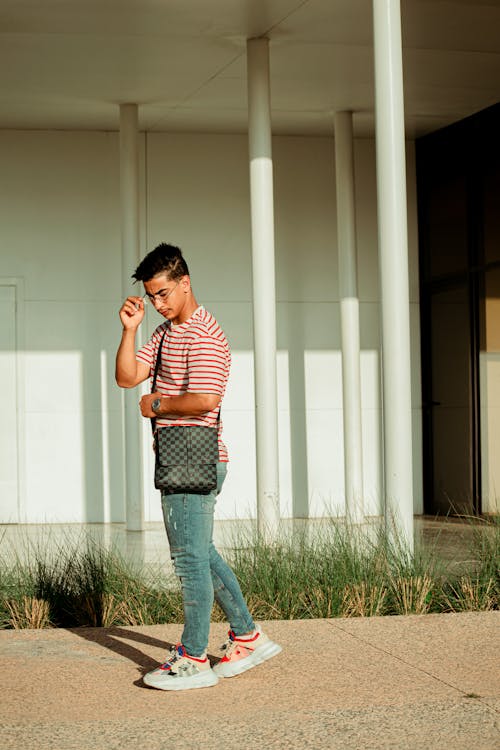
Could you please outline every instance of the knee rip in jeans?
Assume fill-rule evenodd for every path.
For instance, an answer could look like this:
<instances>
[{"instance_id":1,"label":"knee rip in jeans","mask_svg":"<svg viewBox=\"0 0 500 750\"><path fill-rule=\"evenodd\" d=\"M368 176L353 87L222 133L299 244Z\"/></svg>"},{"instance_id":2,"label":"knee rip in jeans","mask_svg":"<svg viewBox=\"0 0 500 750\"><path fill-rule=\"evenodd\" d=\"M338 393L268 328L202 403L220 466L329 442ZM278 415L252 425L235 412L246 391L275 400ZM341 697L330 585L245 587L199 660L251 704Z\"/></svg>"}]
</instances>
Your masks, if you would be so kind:
<instances>
[{"instance_id":1,"label":"knee rip in jeans","mask_svg":"<svg viewBox=\"0 0 500 750\"><path fill-rule=\"evenodd\" d=\"M186 551L185 547L171 547L170 550L171 558L174 559L180 555L182 555Z\"/></svg>"},{"instance_id":2,"label":"knee rip in jeans","mask_svg":"<svg viewBox=\"0 0 500 750\"><path fill-rule=\"evenodd\" d=\"M210 497L210 499L203 499L201 502L201 510L209 512L213 511L215 503L215 499L214 497Z\"/></svg>"},{"instance_id":3,"label":"knee rip in jeans","mask_svg":"<svg viewBox=\"0 0 500 750\"><path fill-rule=\"evenodd\" d=\"M222 582L220 584L216 585L214 585L214 594L216 594L222 591L226 588Z\"/></svg>"}]
</instances>

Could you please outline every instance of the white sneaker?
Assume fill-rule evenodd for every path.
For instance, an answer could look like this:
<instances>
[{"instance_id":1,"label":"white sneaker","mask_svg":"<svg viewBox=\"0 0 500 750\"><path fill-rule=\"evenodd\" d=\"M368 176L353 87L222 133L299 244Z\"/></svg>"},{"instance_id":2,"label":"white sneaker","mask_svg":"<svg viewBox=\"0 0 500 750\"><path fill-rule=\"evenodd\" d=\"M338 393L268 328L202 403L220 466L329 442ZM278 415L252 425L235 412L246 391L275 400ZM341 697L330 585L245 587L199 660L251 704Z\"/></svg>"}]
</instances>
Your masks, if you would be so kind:
<instances>
[{"instance_id":1,"label":"white sneaker","mask_svg":"<svg viewBox=\"0 0 500 750\"><path fill-rule=\"evenodd\" d=\"M259 664L276 655L282 651L282 647L272 641L258 627L252 637L237 637L231 629L228 635L228 639L221 648L224 652L223 657L213 669L213 672L219 677L233 677Z\"/></svg>"},{"instance_id":2,"label":"white sneaker","mask_svg":"<svg viewBox=\"0 0 500 750\"><path fill-rule=\"evenodd\" d=\"M143 678L143 682L147 685L162 690L182 690L208 687L217 684L219 678L214 672L206 655L200 658L188 656L182 644L177 644L172 650L167 661L156 669L148 673Z\"/></svg>"}]
</instances>

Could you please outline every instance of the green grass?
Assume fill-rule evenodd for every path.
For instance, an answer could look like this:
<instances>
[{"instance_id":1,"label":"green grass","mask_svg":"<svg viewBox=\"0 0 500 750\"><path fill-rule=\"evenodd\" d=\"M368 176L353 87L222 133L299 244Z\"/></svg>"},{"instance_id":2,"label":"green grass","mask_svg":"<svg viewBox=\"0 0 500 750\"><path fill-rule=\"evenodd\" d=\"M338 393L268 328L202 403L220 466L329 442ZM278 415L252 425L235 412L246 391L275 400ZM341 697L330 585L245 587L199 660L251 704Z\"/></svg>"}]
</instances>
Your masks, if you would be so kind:
<instances>
[{"instance_id":1,"label":"green grass","mask_svg":"<svg viewBox=\"0 0 500 750\"><path fill-rule=\"evenodd\" d=\"M300 619L305 618L348 616L364 616L415 612L422 613L431 610L432 591L427 585L428 578L435 585L439 572L439 564L432 554L425 554L419 550L413 555L407 554L401 545L390 543L384 531L376 529L369 533L332 520L310 539L305 531L288 534L282 532L274 545L269 545L258 535L237 545L231 558L235 572L242 584L242 588L258 618ZM423 586L427 586L423 596L425 601L421 602Z\"/></svg>"},{"instance_id":2,"label":"green grass","mask_svg":"<svg viewBox=\"0 0 500 750\"><path fill-rule=\"evenodd\" d=\"M459 571L439 558L437 542L431 549L417 547L413 554L378 527L363 531L335 518L309 529L292 532L282 529L272 544L256 532L232 538L229 558L255 619L296 619L363 616L498 609L500 598L500 523L497 518L484 529L471 522L470 566ZM165 577L155 568L133 569L116 549L108 549L82 533L81 538L64 541L57 546L45 543L25 544L24 553L16 558L0 558L0 628L18 628L141 625L182 621L183 614L180 588L174 580ZM212 619L223 620L224 614L215 605Z\"/></svg>"},{"instance_id":3,"label":"green grass","mask_svg":"<svg viewBox=\"0 0 500 750\"><path fill-rule=\"evenodd\" d=\"M174 621L182 616L181 591L168 580L154 579L147 570L141 571L134 570L116 549L107 549L84 534L78 540L68 540L55 547L51 545L25 545L23 556L12 561L0 560L0 627L35 627L40 615L41 602L45 602L44 626L59 627L130 625L148 624Z\"/></svg>"}]
</instances>

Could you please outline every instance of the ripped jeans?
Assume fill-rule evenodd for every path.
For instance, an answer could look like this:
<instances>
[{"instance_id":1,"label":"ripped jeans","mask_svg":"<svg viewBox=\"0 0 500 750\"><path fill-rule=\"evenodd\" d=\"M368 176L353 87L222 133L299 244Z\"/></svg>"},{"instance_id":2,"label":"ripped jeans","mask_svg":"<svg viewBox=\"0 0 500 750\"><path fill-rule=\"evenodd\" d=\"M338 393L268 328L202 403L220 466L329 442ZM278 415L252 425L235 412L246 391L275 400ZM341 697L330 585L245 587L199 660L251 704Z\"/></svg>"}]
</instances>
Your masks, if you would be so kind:
<instances>
[{"instance_id":1,"label":"ripped jeans","mask_svg":"<svg viewBox=\"0 0 500 750\"><path fill-rule=\"evenodd\" d=\"M213 542L213 526L216 497L220 492L227 472L227 464L219 462L217 469L218 487L209 495L162 493L162 510L175 571L181 582L184 612L184 628L182 636L182 643L188 654L195 657L200 656L205 652L208 644L210 620L214 597L224 612L232 630L237 636L252 631L255 626L244 599L238 582L232 570L215 549Z\"/></svg>"}]
</instances>

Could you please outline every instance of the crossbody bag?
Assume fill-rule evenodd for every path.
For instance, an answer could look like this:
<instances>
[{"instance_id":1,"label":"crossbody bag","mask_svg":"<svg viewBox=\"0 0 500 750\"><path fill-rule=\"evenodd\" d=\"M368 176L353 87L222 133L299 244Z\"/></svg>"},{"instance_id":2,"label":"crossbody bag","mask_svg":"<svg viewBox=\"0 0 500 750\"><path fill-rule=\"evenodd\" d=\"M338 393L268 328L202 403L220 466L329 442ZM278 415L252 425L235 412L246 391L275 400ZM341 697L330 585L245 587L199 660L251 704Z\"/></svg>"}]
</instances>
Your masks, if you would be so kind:
<instances>
[{"instance_id":1,"label":"crossbody bag","mask_svg":"<svg viewBox=\"0 0 500 750\"><path fill-rule=\"evenodd\" d=\"M196 494L208 494L217 487L217 464L219 456L218 441L218 430L220 415L219 409L216 427L196 425L172 425L156 429L156 418L151 419L155 448L155 474L154 479L155 487L169 494L191 493ZM156 383L161 361L162 346L166 333L164 333L161 340L156 361L151 393L156 391Z\"/></svg>"}]
</instances>

